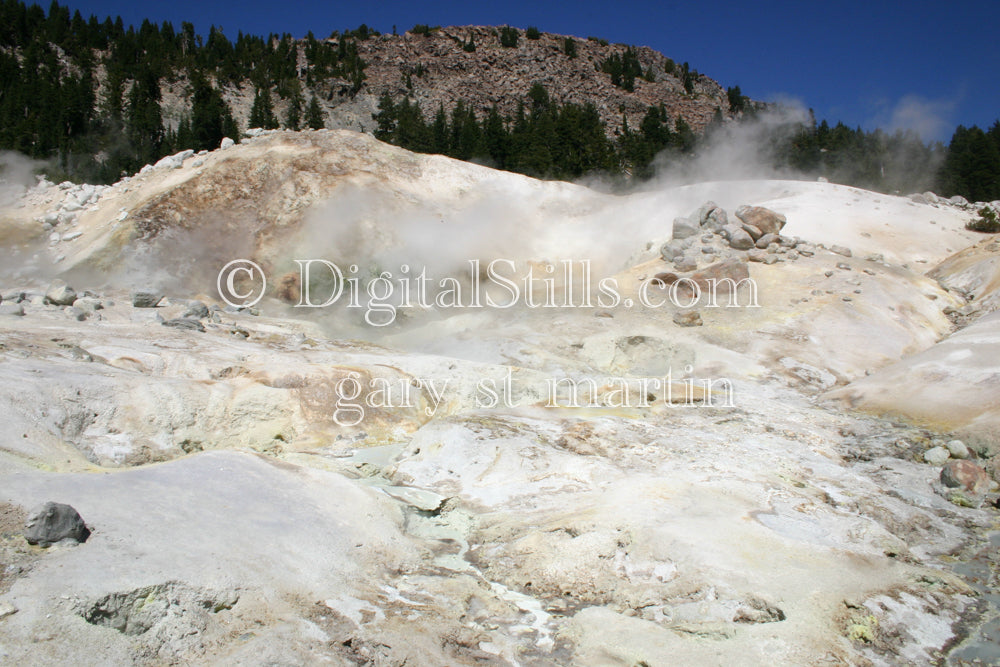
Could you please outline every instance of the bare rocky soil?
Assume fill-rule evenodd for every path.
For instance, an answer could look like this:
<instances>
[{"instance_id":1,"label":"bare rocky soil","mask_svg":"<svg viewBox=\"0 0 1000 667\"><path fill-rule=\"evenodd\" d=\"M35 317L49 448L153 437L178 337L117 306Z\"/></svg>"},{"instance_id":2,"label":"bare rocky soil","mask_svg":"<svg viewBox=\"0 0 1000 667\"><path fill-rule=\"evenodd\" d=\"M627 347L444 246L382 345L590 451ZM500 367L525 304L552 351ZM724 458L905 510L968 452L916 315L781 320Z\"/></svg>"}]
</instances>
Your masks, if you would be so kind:
<instances>
[{"instance_id":1,"label":"bare rocky soil","mask_svg":"<svg viewBox=\"0 0 1000 667\"><path fill-rule=\"evenodd\" d=\"M203 155L184 155L108 188L45 183L24 192L0 219L6 256L0 288L0 661L16 664L577 664L989 664L996 581L989 541L997 529L998 394L995 243L964 229L973 207L923 194L918 201L823 183L776 181L709 183L615 196L564 183L546 183L432 156L416 156L350 132L275 133ZM358 307L295 308L303 287L294 259L326 259L359 281L420 272L453 288L452 296L425 307L373 296ZM20 535L27 510L48 500L73 505L93 532L84 544L30 547ZM261 301L237 308L223 301L215 279L228 260L254 260L269 278ZM671 304L669 286L725 276L755 281L737 289L735 306ZM515 304L485 268L494 258L519 289ZM314 300L333 281L316 277ZM478 280L485 305L471 306ZM237 292L258 286L243 274ZM756 225L779 225L773 239Z\"/></svg>"}]
</instances>

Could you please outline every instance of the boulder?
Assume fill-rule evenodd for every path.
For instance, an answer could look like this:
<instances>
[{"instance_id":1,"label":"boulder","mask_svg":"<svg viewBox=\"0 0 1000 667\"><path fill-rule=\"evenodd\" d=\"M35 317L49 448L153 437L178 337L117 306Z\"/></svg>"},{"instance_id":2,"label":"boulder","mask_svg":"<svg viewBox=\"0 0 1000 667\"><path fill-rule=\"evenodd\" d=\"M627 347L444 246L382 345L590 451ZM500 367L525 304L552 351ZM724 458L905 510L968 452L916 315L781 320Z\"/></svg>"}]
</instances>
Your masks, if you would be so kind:
<instances>
[{"instance_id":1,"label":"boulder","mask_svg":"<svg viewBox=\"0 0 1000 667\"><path fill-rule=\"evenodd\" d=\"M148 289L135 290L131 294L131 298L133 307L140 308L155 308L163 297L163 293Z\"/></svg>"},{"instance_id":2,"label":"boulder","mask_svg":"<svg viewBox=\"0 0 1000 667\"><path fill-rule=\"evenodd\" d=\"M698 225L687 218L679 218L674 219L673 224L672 239L677 240L684 239L696 235L699 231Z\"/></svg>"},{"instance_id":3,"label":"boulder","mask_svg":"<svg viewBox=\"0 0 1000 667\"><path fill-rule=\"evenodd\" d=\"M73 303L73 307L90 312L103 309L103 304L100 299L93 297L85 297L87 296L76 299Z\"/></svg>"},{"instance_id":4,"label":"boulder","mask_svg":"<svg viewBox=\"0 0 1000 667\"><path fill-rule=\"evenodd\" d=\"M62 281L57 280L51 284L45 295L46 302L52 304L62 306L71 306L77 297L75 290Z\"/></svg>"},{"instance_id":5,"label":"boulder","mask_svg":"<svg viewBox=\"0 0 1000 667\"><path fill-rule=\"evenodd\" d=\"M209 317L209 309L202 301L192 301L188 303L188 308L182 316L182 318L187 318L200 319Z\"/></svg>"},{"instance_id":6,"label":"boulder","mask_svg":"<svg viewBox=\"0 0 1000 667\"><path fill-rule=\"evenodd\" d=\"M966 460L953 460L946 463L940 472L940 480L945 487L958 489L974 496L983 495L989 491L990 485L990 479L985 470L973 462Z\"/></svg>"},{"instance_id":7,"label":"boulder","mask_svg":"<svg viewBox=\"0 0 1000 667\"><path fill-rule=\"evenodd\" d=\"M931 465L939 466L944 464L949 460L950 455L947 449L941 446L937 446L926 451L923 455L924 461Z\"/></svg>"},{"instance_id":8,"label":"boulder","mask_svg":"<svg viewBox=\"0 0 1000 667\"><path fill-rule=\"evenodd\" d=\"M766 249L773 243L778 243L780 237L776 234L771 233L763 235L757 240L755 244L757 248L762 249Z\"/></svg>"},{"instance_id":9,"label":"boulder","mask_svg":"<svg viewBox=\"0 0 1000 667\"><path fill-rule=\"evenodd\" d=\"M729 246L737 250L748 250L754 247L754 243L753 239L749 233L740 228L732 229L729 239Z\"/></svg>"},{"instance_id":10,"label":"boulder","mask_svg":"<svg viewBox=\"0 0 1000 667\"><path fill-rule=\"evenodd\" d=\"M952 458L959 459L969 459L970 453L966 445L960 440L956 439L948 442L945 446L948 450Z\"/></svg>"},{"instance_id":11,"label":"boulder","mask_svg":"<svg viewBox=\"0 0 1000 667\"><path fill-rule=\"evenodd\" d=\"M220 144L220 149L224 150L231 147L235 145L235 141L228 137L224 137Z\"/></svg>"},{"instance_id":12,"label":"boulder","mask_svg":"<svg viewBox=\"0 0 1000 667\"><path fill-rule=\"evenodd\" d=\"M78 321L82 321L86 320L92 311L87 311L74 306L69 306L64 309L64 311L69 317Z\"/></svg>"},{"instance_id":13,"label":"boulder","mask_svg":"<svg viewBox=\"0 0 1000 667\"><path fill-rule=\"evenodd\" d=\"M712 208L703 221L700 221L701 226L715 230L721 229L729 224L728 216L725 210L719 207Z\"/></svg>"},{"instance_id":14,"label":"boulder","mask_svg":"<svg viewBox=\"0 0 1000 667\"><path fill-rule=\"evenodd\" d=\"M164 321L162 324L165 326L181 329L205 332L205 327L198 319L183 317Z\"/></svg>"},{"instance_id":15,"label":"boulder","mask_svg":"<svg viewBox=\"0 0 1000 667\"><path fill-rule=\"evenodd\" d=\"M742 229L749 234L754 241L755 242L760 239L763 235L760 229L752 225L750 225L745 223L742 225Z\"/></svg>"},{"instance_id":16,"label":"boulder","mask_svg":"<svg viewBox=\"0 0 1000 667\"><path fill-rule=\"evenodd\" d=\"M697 225L702 226L708 221L711 214L719 206L714 202L708 201L697 210L689 216L690 220Z\"/></svg>"},{"instance_id":17,"label":"boulder","mask_svg":"<svg viewBox=\"0 0 1000 667\"><path fill-rule=\"evenodd\" d=\"M672 261L677 258L683 256L684 249L680 243L674 240L662 245L660 249L660 256L666 261ZM297 281L298 274L291 274ZM296 293L295 299L296 303L298 300L298 296Z\"/></svg>"},{"instance_id":18,"label":"boulder","mask_svg":"<svg viewBox=\"0 0 1000 667\"><path fill-rule=\"evenodd\" d=\"M85 542L90 535L90 531L77 511L69 505L54 502L50 501L32 510L25 524L24 536L29 544L46 547L64 540L70 540L80 543Z\"/></svg>"},{"instance_id":19,"label":"boulder","mask_svg":"<svg viewBox=\"0 0 1000 667\"><path fill-rule=\"evenodd\" d=\"M787 222L785 216L763 207L753 206L741 206L735 213L737 217L744 223L753 226L760 230L762 234L776 234L780 232Z\"/></svg>"},{"instance_id":20,"label":"boulder","mask_svg":"<svg viewBox=\"0 0 1000 667\"><path fill-rule=\"evenodd\" d=\"M173 155L164 157L157 162L153 167L155 169L165 168L170 169L177 169L182 167L185 160L193 155L194 151L189 149Z\"/></svg>"}]
</instances>

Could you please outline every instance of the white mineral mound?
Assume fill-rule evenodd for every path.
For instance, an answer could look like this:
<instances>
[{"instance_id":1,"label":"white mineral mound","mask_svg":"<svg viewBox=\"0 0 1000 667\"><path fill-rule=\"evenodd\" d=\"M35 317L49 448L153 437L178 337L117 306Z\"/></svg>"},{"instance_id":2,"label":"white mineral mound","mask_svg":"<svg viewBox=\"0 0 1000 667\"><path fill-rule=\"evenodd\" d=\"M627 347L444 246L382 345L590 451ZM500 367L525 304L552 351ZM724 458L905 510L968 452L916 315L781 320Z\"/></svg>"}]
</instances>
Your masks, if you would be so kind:
<instances>
[{"instance_id":1,"label":"white mineral mound","mask_svg":"<svg viewBox=\"0 0 1000 667\"><path fill-rule=\"evenodd\" d=\"M963 229L972 212L937 200L931 204L829 184L792 181L718 182L613 195L570 184L542 182L440 157L415 155L350 132L278 132L203 155L182 156L108 188L43 184L30 190L0 220L11 262L3 267L0 325L0 536L0 640L4 662L269 664L275 662L354 664L779 664L931 662L971 613L972 592L942 561L995 519L995 508L949 503L923 450L952 439L958 426L992 424L998 406L961 385L996 386L995 314L956 333L947 313L989 310L991 245L982 244L975 259L952 259L981 238ZM390 327L365 326L362 309L297 310L270 291L255 309L226 308L215 289L218 269L233 258L254 259L275 281L304 257L397 273L404 263L438 277L457 276L465 303L402 311ZM733 216L740 204L763 206L788 217L781 242L754 261L705 228L684 249L701 271L733 259L758 284L758 307L699 307L700 327L675 324L684 309L638 302L653 275L676 270L658 254L678 218L712 200ZM531 297L567 299L566 282L544 265L590 260L594 280L614 280L621 303L583 307L577 290L569 307L530 307L525 292L513 308L469 308L468 260L500 257L553 282L532 284ZM18 531L22 510L50 500L73 504L94 532L84 545L26 549ZM948 425L938 432L817 405L820 395L844 399L861 408ZM129 292L141 287L167 294L156 308L133 307ZM67 290L47 291L56 273L80 292L74 305L53 305ZM987 437L969 442L982 457L997 454Z\"/></svg>"}]
</instances>

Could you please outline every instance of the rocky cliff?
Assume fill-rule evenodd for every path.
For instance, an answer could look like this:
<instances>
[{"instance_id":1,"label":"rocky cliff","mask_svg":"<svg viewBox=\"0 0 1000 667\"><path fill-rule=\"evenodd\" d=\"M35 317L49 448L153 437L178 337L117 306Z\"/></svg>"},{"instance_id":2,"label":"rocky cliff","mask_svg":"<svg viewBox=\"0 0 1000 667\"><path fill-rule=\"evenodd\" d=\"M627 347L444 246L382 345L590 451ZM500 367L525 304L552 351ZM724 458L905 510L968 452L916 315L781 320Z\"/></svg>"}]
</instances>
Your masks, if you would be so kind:
<instances>
[{"instance_id":1,"label":"rocky cliff","mask_svg":"<svg viewBox=\"0 0 1000 667\"><path fill-rule=\"evenodd\" d=\"M528 39L521 30L516 47L501 46L498 28L483 26L436 28L424 34L377 35L357 41L358 51L365 64L365 81L355 94L350 81L337 77L306 85L305 42L298 42L298 64L306 99L314 93L324 106L327 127L371 131L375 125L371 115L377 111L379 98L388 92L397 101L407 96L416 101L429 121L441 106L449 112L460 99L474 107L482 117L495 103L503 115L512 115L522 102L529 106L528 93L535 82L544 85L554 103L594 104L612 137L621 130L623 119L636 129L650 105L664 105L671 119L683 118L696 132L702 130L719 110L726 117L733 117L724 86L692 69L688 75L690 92L685 87L684 65L648 47L610 44L604 40L540 33L537 39ZM623 54L632 47L644 75L636 77L631 91L612 83L612 76L600 68L606 59ZM191 108L186 78L163 83L164 117L172 126ZM227 86L224 95L242 129L247 127L255 89L246 81L241 87ZM284 117L289 102L274 95L277 117ZM572 40L575 56L566 55L567 39ZM463 47L471 42L476 48L470 51Z\"/></svg>"}]
</instances>

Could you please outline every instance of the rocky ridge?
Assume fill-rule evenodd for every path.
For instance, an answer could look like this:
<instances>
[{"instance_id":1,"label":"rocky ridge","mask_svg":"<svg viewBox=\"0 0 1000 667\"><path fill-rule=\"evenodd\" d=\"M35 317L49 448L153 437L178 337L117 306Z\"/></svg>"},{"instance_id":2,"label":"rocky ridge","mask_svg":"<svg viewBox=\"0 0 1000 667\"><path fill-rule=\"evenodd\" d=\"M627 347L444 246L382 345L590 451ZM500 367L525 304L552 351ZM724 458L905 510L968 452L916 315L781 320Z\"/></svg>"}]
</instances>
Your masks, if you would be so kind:
<instances>
[{"instance_id":1,"label":"rocky ridge","mask_svg":"<svg viewBox=\"0 0 1000 667\"><path fill-rule=\"evenodd\" d=\"M513 116L520 102L530 109L527 93L535 82L544 85L554 103L594 104L612 136L621 130L623 117L637 129L649 106L664 105L671 119L683 118L695 131L701 131L719 110L726 119L732 116L724 87L704 74L694 76L691 94L685 91L679 63L646 46L635 47L642 69L653 74L651 82L637 76L633 92L613 85L609 74L599 70L601 63L612 54L622 55L627 45L542 32L538 40L529 40L522 29L517 47L501 47L496 28L485 26L449 26L424 34L385 34L357 41L359 54L366 64L366 80L358 93L352 93L350 81L336 78L316 83L310 90L301 77L306 100L313 93L322 104L328 127L372 132L379 98L386 93L398 101L407 96L417 102L429 123L441 105L448 113L460 99L473 107L482 118L495 103L502 114ZM183 75L161 83L164 119L173 128L190 108L189 87ZM254 96L253 86L225 87L222 92L241 128L247 127ZM285 118L288 102L272 93L277 117ZM566 38L576 43L577 55L569 58L563 51ZM306 68L303 42L299 41L299 69ZM471 38L477 49L468 53L462 47ZM751 106L763 107L762 103L750 101Z\"/></svg>"}]
</instances>

